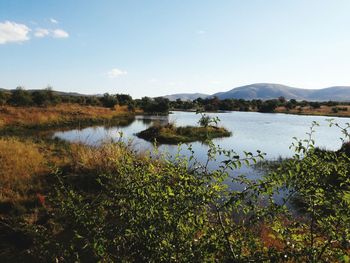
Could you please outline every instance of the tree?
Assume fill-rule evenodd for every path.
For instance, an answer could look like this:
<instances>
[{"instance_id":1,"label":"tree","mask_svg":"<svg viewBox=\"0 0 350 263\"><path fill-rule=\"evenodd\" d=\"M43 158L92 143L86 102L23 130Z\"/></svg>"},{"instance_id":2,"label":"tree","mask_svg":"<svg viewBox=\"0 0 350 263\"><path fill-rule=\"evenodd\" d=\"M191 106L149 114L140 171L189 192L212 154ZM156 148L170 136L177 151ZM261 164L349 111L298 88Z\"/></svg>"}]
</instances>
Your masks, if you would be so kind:
<instances>
[{"instance_id":1,"label":"tree","mask_svg":"<svg viewBox=\"0 0 350 263\"><path fill-rule=\"evenodd\" d=\"M311 102L309 103L312 108L317 109L321 107L321 104L318 102Z\"/></svg>"},{"instance_id":2,"label":"tree","mask_svg":"<svg viewBox=\"0 0 350 263\"><path fill-rule=\"evenodd\" d=\"M159 112L166 113L169 111L169 99L162 97L158 97L154 99L155 104L154 107L155 112Z\"/></svg>"},{"instance_id":3,"label":"tree","mask_svg":"<svg viewBox=\"0 0 350 263\"><path fill-rule=\"evenodd\" d=\"M102 105L105 107L113 108L114 106L118 104L118 100L115 95L110 95L109 93L105 93L103 97L101 99Z\"/></svg>"},{"instance_id":4,"label":"tree","mask_svg":"<svg viewBox=\"0 0 350 263\"><path fill-rule=\"evenodd\" d=\"M21 87L17 87L15 91L13 91L11 97L9 101L10 103L11 104L15 106L27 106L32 105L33 101L32 102L32 98L29 92L25 90Z\"/></svg>"},{"instance_id":5,"label":"tree","mask_svg":"<svg viewBox=\"0 0 350 263\"><path fill-rule=\"evenodd\" d=\"M272 112L276 109L278 105L278 101L276 100L269 100L265 101L259 106L258 111L261 112Z\"/></svg>"},{"instance_id":6,"label":"tree","mask_svg":"<svg viewBox=\"0 0 350 263\"><path fill-rule=\"evenodd\" d=\"M7 96L5 92L1 90L0 91L0 105L5 105L7 101Z\"/></svg>"},{"instance_id":7,"label":"tree","mask_svg":"<svg viewBox=\"0 0 350 263\"><path fill-rule=\"evenodd\" d=\"M115 95L117 99L119 105L129 105L133 100L131 96L127 94L117 94Z\"/></svg>"},{"instance_id":8,"label":"tree","mask_svg":"<svg viewBox=\"0 0 350 263\"><path fill-rule=\"evenodd\" d=\"M198 122L199 125L206 128L210 125L215 125L215 126L219 123L220 119L217 117L210 117L209 115L198 112L201 114L201 117L199 121Z\"/></svg>"},{"instance_id":9,"label":"tree","mask_svg":"<svg viewBox=\"0 0 350 263\"><path fill-rule=\"evenodd\" d=\"M140 104L142 104L140 106L143 111L149 113L167 113L169 110L169 99L161 97L154 98L154 99L147 97L143 97L141 100Z\"/></svg>"}]
</instances>

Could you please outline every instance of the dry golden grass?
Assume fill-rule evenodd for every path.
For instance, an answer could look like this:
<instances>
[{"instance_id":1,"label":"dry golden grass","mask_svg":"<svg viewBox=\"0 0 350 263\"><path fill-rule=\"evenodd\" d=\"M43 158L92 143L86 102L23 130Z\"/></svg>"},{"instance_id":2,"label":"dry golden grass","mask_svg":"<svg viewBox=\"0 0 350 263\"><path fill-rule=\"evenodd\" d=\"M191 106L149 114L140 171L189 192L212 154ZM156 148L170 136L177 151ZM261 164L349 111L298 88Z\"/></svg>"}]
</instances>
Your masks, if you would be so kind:
<instances>
[{"instance_id":1,"label":"dry golden grass","mask_svg":"<svg viewBox=\"0 0 350 263\"><path fill-rule=\"evenodd\" d=\"M77 121L85 119L109 119L119 115L122 115L128 113L127 106L118 106L113 109L103 107L91 106L82 106L78 104L58 104L60 105L45 107L20 107L4 106L0 107L0 127L10 125L14 126L15 125L27 126L36 125L45 125L53 123L56 124L67 122Z\"/></svg>"},{"instance_id":2,"label":"dry golden grass","mask_svg":"<svg viewBox=\"0 0 350 263\"><path fill-rule=\"evenodd\" d=\"M285 107L278 107L275 111L275 112L282 113L299 114L306 115L310 115L331 116L350 117L350 106L346 105L339 105L337 106L321 106L320 108L316 109L313 108L309 106L303 107L297 107L288 111ZM343 108L347 108L347 110L346 111L340 110L336 113L331 110L335 107Z\"/></svg>"},{"instance_id":3,"label":"dry golden grass","mask_svg":"<svg viewBox=\"0 0 350 263\"><path fill-rule=\"evenodd\" d=\"M39 146L29 141L23 141L13 138L8 138L4 139L0 139L0 183L0 200L3 201L11 198L11 201L18 200L25 196L27 191L32 187L33 181L36 176L44 172L47 168L44 155L40 151Z\"/></svg>"},{"instance_id":4,"label":"dry golden grass","mask_svg":"<svg viewBox=\"0 0 350 263\"><path fill-rule=\"evenodd\" d=\"M96 171L109 171L114 170L120 159L123 155L128 154L128 150L124 147L111 143L106 143L99 147L93 147L87 146L80 144L72 144L70 148L70 158L72 167L76 172L80 172L84 170Z\"/></svg>"}]
</instances>

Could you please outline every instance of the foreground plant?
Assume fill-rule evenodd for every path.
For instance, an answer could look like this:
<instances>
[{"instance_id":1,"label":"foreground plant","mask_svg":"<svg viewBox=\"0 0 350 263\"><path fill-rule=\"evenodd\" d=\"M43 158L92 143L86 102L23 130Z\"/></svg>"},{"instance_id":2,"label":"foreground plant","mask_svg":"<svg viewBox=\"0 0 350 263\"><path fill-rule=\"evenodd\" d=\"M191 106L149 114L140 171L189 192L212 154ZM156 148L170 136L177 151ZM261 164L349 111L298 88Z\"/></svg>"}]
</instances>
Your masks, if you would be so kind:
<instances>
[{"instance_id":1,"label":"foreground plant","mask_svg":"<svg viewBox=\"0 0 350 263\"><path fill-rule=\"evenodd\" d=\"M153 155L138 156L122 143L106 145L100 148L88 148L87 154L77 156L73 170L69 173L56 171L57 187L46 209L50 219L43 225L32 228L35 244L29 253L44 261L69 262L75 261L88 262L214 262L349 262L349 227L350 223L349 194L350 185L349 178L350 166L349 157L343 152L333 152L321 151L314 147L313 138L314 124L307 140L296 141L294 157L282 163L277 169L258 180L251 180L241 175L237 169L263 158L261 151L254 154L247 151L242 157L231 151L227 151L208 141L207 163L202 164L196 161L194 155L188 159L177 155L171 159ZM229 180L233 182L240 190L231 190L228 185ZM301 208L299 212L291 205L297 200ZM209 169L211 163L217 163L221 165L215 170ZM278 204L275 196L282 193L284 197Z\"/></svg>"}]
</instances>

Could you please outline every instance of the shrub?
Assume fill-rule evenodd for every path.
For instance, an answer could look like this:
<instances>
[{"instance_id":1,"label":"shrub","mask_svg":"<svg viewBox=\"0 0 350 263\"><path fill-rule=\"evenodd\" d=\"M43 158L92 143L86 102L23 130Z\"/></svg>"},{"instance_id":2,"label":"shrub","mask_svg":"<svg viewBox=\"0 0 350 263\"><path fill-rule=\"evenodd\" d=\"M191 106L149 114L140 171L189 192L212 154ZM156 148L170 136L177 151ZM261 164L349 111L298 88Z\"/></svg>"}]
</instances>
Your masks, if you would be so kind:
<instances>
[{"instance_id":1,"label":"shrub","mask_svg":"<svg viewBox=\"0 0 350 263\"><path fill-rule=\"evenodd\" d=\"M32 93L32 97L33 103L37 105L38 106L42 106L55 105L60 102L60 100L59 96L56 95L52 89L53 88L48 87L47 89L35 91Z\"/></svg>"},{"instance_id":2,"label":"shrub","mask_svg":"<svg viewBox=\"0 0 350 263\"><path fill-rule=\"evenodd\" d=\"M276 100L266 100L268 101L264 101L260 106L259 104L258 111L261 112L267 113L272 112L276 109L278 105L278 101Z\"/></svg>"},{"instance_id":3,"label":"shrub","mask_svg":"<svg viewBox=\"0 0 350 263\"><path fill-rule=\"evenodd\" d=\"M14 91L13 91L10 99L9 100L10 104L14 105L15 106L28 106L32 104L33 103L32 98L29 92L25 90L21 87L19 87Z\"/></svg>"},{"instance_id":4,"label":"shrub","mask_svg":"<svg viewBox=\"0 0 350 263\"><path fill-rule=\"evenodd\" d=\"M210 117L210 116L206 114L200 113L201 115L201 117L198 122L199 125L206 128L207 127L211 125L217 126L217 125L220 121L221 120L217 117ZM198 115L198 112L197 113Z\"/></svg>"},{"instance_id":5,"label":"shrub","mask_svg":"<svg viewBox=\"0 0 350 263\"><path fill-rule=\"evenodd\" d=\"M101 99L102 104L104 107L113 108L114 108L114 106L118 104L118 98L117 100L116 96L108 94L109 93L105 93L103 97Z\"/></svg>"},{"instance_id":6,"label":"shrub","mask_svg":"<svg viewBox=\"0 0 350 263\"><path fill-rule=\"evenodd\" d=\"M252 179L229 172L241 167L243 162L249 164L264 156L258 151L255 155L247 151L241 157L234 152L225 150L208 141L207 162L198 164L193 156L188 159L182 158L179 151L173 158L163 155L152 154L137 155L122 143L92 147L72 149L72 169L56 172L56 190L51 192L48 211L50 223L27 228L34 237L34 246L27 251L39 261L73 262L77 261L108 262L331 262L347 262L350 244L350 184L349 180L350 158L343 152L322 151L314 147L313 135L316 122L311 128L308 139L294 141L295 155L290 159L280 162L274 170L259 179ZM292 207L291 200L299 200L301 209L298 214ZM242 188L230 189L227 184L228 179ZM349 140L348 126L343 128L345 139ZM210 163L219 164L216 170L207 169ZM281 202L277 203L274 197L283 194ZM188 151L194 152L190 145Z\"/></svg>"},{"instance_id":7,"label":"shrub","mask_svg":"<svg viewBox=\"0 0 350 263\"><path fill-rule=\"evenodd\" d=\"M5 92L1 90L0 91L0 106L5 105L7 101L7 96Z\"/></svg>"}]
</instances>

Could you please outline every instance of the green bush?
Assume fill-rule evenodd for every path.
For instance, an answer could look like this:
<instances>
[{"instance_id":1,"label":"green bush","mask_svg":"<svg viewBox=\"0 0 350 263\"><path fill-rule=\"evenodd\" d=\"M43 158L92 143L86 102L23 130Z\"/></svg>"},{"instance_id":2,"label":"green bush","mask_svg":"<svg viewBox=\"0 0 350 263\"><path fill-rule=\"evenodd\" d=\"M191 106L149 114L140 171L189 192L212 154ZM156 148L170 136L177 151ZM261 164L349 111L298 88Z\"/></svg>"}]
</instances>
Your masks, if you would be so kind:
<instances>
[{"instance_id":1,"label":"green bush","mask_svg":"<svg viewBox=\"0 0 350 263\"><path fill-rule=\"evenodd\" d=\"M10 100L9 98L9 103L15 106L28 106L32 105L33 101L30 93L22 88L23 87L17 87L16 90L13 91Z\"/></svg>"},{"instance_id":2,"label":"green bush","mask_svg":"<svg viewBox=\"0 0 350 263\"><path fill-rule=\"evenodd\" d=\"M101 153L96 156L104 156L102 164L96 167L76 163L79 172L72 177L65 174L57 174L58 187L51 197L49 212L51 220L49 225L35 227L32 232L36 244L29 252L41 261L71 262L75 261L128 262L348 262L350 242L350 159L345 153L319 150L315 148L313 139L314 123L307 139L297 140L293 145L295 152L294 158L281 162L275 170L255 181L236 174L234 170L244 163L249 164L264 156L259 152L255 155L249 152L240 157L232 151L226 151L208 141L207 162L203 164L196 162L194 157L185 160L179 154L171 158L151 155L137 156L124 145L119 143L114 146L124 150L117 156ZM208 169L210 163L215 162L218 155L222 155L219 168L212 171ZM290 201L299 199L302 209L297 214ZM243 187L239 190L231 190L226 183L230 181ZM284 197L281 203L276 203L275 196L282 193ZM98 147L91 151L102 151Z\"/></svg>"}]
</instances>

